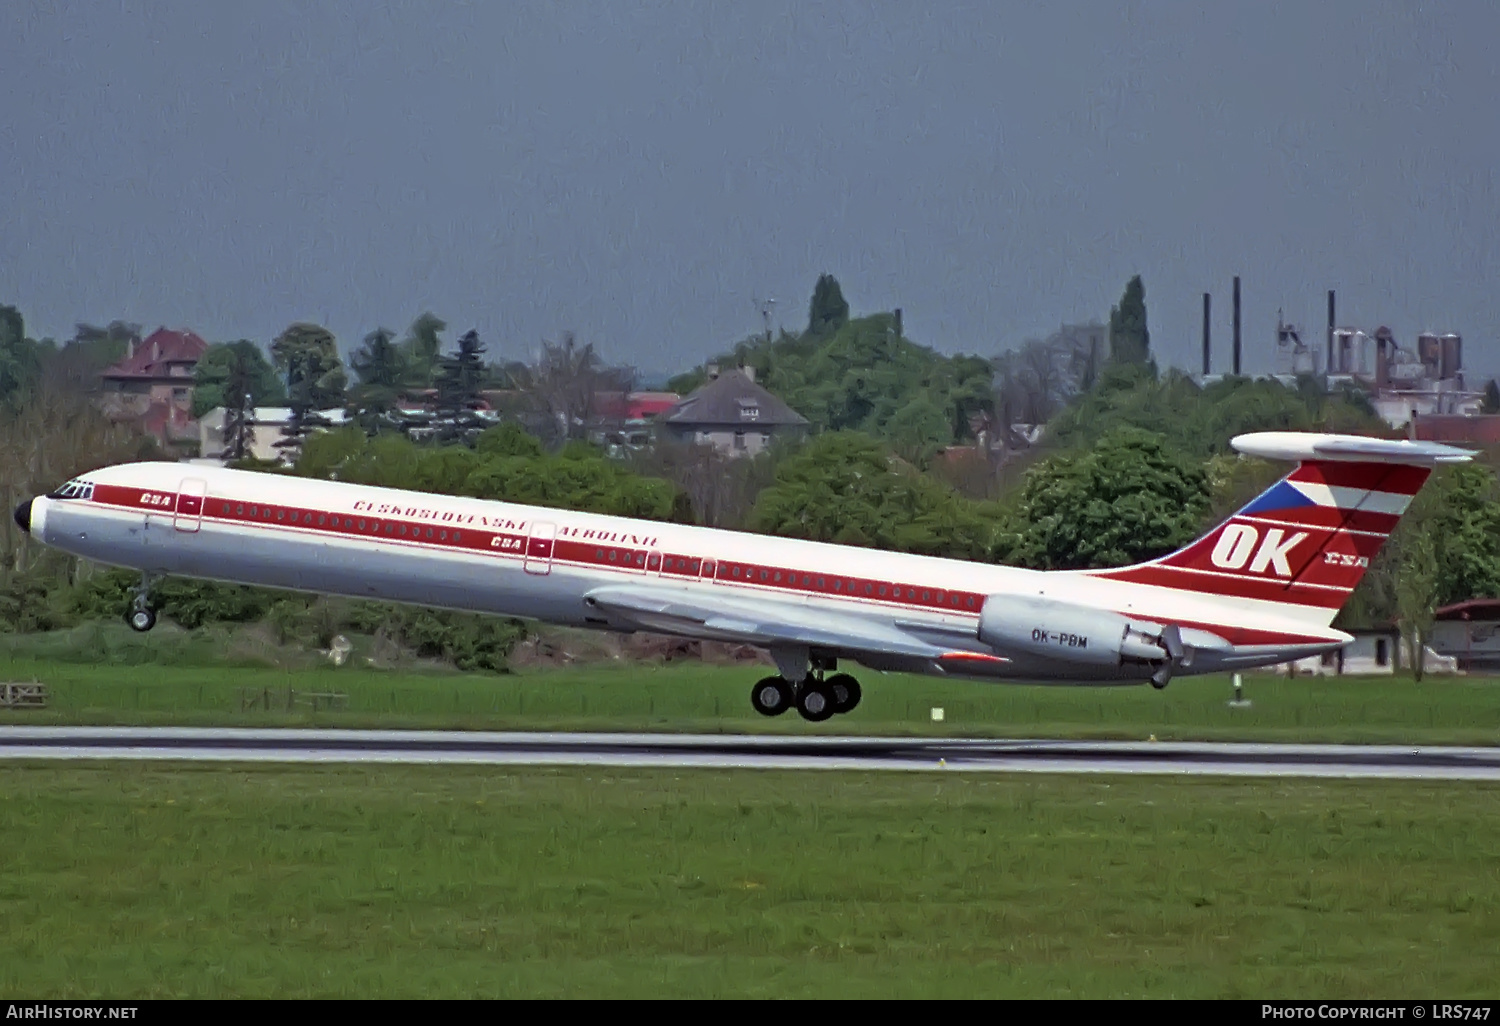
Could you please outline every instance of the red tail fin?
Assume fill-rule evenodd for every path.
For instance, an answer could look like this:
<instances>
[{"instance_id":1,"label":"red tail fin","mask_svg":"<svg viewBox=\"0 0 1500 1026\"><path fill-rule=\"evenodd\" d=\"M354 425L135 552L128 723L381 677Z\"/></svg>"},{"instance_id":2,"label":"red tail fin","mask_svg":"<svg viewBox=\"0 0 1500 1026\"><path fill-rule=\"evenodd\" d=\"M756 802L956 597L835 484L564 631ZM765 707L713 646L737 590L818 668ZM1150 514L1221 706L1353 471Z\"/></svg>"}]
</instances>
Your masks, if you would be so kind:
<instances>
[{"instance_id":1,"label":"red tail fin","mask_svg":"<svg viewBox=\"0 0 1500 1026\"><path fill-rule=\"evenodd\" d=\"M1328 624L1346 601L1436 464L1468 460L1473 453L1431 443L1401 442L1341 436L1273 432L1239 436L1232 441L1236 449L1247 454L1300 460L1296 469L1207 534L1183 549L1149 563L1099 572L1098 576L1215 596L1295 606L1300 618Z\"/></svg>"}]
</instances>

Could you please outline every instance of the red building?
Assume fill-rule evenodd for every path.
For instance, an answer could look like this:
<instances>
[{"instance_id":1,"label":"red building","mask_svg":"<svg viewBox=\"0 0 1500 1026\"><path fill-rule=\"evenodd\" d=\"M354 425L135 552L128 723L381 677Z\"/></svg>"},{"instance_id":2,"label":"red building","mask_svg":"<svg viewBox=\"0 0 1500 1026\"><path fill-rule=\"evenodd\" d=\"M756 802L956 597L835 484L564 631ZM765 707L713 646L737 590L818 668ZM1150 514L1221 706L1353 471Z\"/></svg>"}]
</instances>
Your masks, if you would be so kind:
<instances>
[{"instance_id":1,"label":"red building","mask_svg":"<svg viewBox=\"0 0 1500 1026\"><path fill-rule=\"evenodd\" d=\"M1414 437L1418 440L1460 445L1500 445L1500 415L1446 415L1424 414L1414 418Z\"/></svg>"},{"instance_id":2,"label":"red building","mask_svg":"<svg viewBox=\"0 0 1500 1026\"><path fill-rule=\"evenodd\" d=\"M196 365L208 348L208 343L191 331L173 331L162 327L134 345L125 359L105 370L102 375L103 406L107 414L116 419L136 422L168 448L186 449L195 446L199 439L198 424L191 415L193 380Z\"/></svg>"}]
</instances>

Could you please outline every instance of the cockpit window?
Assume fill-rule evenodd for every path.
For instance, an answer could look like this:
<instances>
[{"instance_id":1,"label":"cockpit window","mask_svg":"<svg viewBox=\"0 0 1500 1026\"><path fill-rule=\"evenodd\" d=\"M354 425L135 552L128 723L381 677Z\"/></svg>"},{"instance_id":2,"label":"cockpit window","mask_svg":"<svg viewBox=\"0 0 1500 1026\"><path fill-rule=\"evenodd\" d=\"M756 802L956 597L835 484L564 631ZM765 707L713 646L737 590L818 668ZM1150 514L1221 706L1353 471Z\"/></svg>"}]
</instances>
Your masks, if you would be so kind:
<instances>
[{"instance_id":1,"label":"cockpit window","mask_svg":"<svg viewBox=\"0 0 1500 1026\"><path fill-rule=\"evenodd\" d=\"M68 482L47 496L54 499L91 499L94 485L80 479L75 479Z\"/></svg>"}]
</instances>

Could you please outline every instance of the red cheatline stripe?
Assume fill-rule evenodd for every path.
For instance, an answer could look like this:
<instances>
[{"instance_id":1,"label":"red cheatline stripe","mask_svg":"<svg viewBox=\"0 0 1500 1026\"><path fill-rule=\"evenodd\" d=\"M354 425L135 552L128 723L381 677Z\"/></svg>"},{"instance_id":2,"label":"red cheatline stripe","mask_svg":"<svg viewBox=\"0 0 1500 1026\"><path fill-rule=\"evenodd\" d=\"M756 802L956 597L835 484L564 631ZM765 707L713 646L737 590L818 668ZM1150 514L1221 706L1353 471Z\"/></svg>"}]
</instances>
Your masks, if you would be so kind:
<instances>
[{"instance_id":1,"label":"red cheatline stripe","mask_svg":"<svg viewBox=\"0 0 1500 1026\"><path fill-rule=\"evenodd\" d=\"M1141 566L1094 572L1090 575L1119 581L1156 586L1181 591L1246 598L1313 607L1336 609L1343 605L1352 589L1333 590L1300 585L1296 582L1275 581L1202 572L1166 565L1145 565Z\"/></svg>"},{"instance_id":2,"label":"red cheatline stripe","mask_svg":"<svg viewBox=\"0 0 1500 1026\"><path fill-rule=\"evenodd\" d=\"M1429 468L1413 466L1371 463L1317 462L1302 462L1288 477L1288 481L1314 482L1336 487L1354 488L1415 496L1429 475Z\"/></svg>"},{"instance_id":3,"label":"red cheatline stripe","mask_svg":"<svg viewBox=\"0 0 1500 1026\"><path fill-rule=\"evenodd\" d=\"M983 594L736 560L720 560L611 541L568 537L541 539L520 532L528 525L517 522L515 531L496 530L493 526L456 526L440 521L406 519L372 512L338 512L209 496L202 506L203 522L299 531L422 547L440 551L464 551L544 563L549 561L641 575L660 566L661 575L690 580L704 575L704 562L712 564L712 580L731 585L749 586L798 595L817 595L907 609L977 616L985 598ZM116 486L96 487L92 502L172 517L178 496L171 492Z\"/></svg>"},{"instance_id":4,"label":"red cheatline stripe","mask_svg":"<svg viewBox=\"0 0 1500 1026\"><path fill-rule=\"evenodd\" d=\"M975 652L956 651L942 654L939 659L943 661L969 661L995 663L1007 663L1011 660L999 656Z\"/></svg>"}]
</instances>

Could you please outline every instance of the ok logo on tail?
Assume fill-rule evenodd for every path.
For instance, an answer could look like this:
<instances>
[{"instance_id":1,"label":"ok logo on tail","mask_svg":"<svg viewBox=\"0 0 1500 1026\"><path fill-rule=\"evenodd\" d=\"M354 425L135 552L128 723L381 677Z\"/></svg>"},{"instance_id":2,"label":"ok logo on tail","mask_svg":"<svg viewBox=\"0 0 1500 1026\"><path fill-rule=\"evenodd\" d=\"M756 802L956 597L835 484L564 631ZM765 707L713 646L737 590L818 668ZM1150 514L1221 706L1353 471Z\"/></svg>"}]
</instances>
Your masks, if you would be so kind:
<instances>
[{"instance_id":1,"label":"ok logo on tail","mask_svg":"<svg viewBox=\"0 0 1500 1026\"><path fill-rule=\"evenodd\" d=\"M1210 559L1214 566L1229 570L1242 570L1248 564L1248 572L1262 575L1269 569L1279 576L1290 578L1293 574L1287 558L1293 549L1308 537L1308 532L1300 531L1288 537L1282 528L1269 528L1263 539L1255 526L1241 523L1229 523L1224 529L1211 552Z\"/></svg>"}]
</instances>

